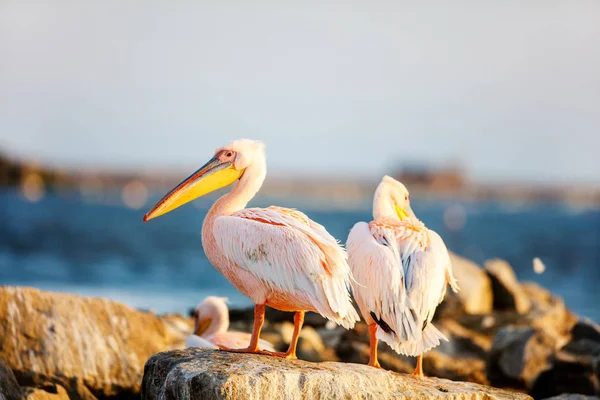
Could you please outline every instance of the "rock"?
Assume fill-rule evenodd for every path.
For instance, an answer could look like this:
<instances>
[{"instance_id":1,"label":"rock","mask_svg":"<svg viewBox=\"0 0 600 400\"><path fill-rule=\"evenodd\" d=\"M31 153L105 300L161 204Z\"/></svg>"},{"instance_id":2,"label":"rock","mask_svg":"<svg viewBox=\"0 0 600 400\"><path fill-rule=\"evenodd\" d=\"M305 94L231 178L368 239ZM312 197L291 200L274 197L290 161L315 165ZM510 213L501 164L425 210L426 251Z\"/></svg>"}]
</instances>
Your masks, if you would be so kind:
<instances>
[{"instance_id":1,"label":"rock","mask_svg":"<svg viewBox=\"0 0 600 400\"><path fill-rule=\"evenodd\" d=\"M577 322L578 318L566 308L564 301L547 290L534 283L524 283L520 286L531 302L531 310L526 314L519 314L515 311L497 311L484 315L477 315L461 314L455 317L456 322L468 329L479 333L483 335L489 335L493 337L499 329L509 325L531 327L548 331L550 334L563 337L569 337L572 326Z\"/></svg>"},{"instance_id":2,"label":"rock","mask_svg":"<svg viewBox=\"0 0 600 400\"><path fill-rule=\"evenodd\" d=\"M320 335L310 326L306 326L301 329L297 347L297 357L302 360L317 362L324 361L338 361L333 348L326 348ZM292 323L286 322L280 324L281 335L286 349L286 351L292 338L294 327Z\"/></svg>"},{"instance_id":3,"label":"rock","mask_svg":"<svg viewBox=\"0 0 600 400\"><path fill-rule=\"evenodd\" d=\"M0 287L0 356L13 371L20 385L24 387L38 387L49 382L63 386L72 398L110 397L116 395L135 395L139 393L144 363L151 355L164 350L184 345L185 333L153 314L135 310L119 303L98 298L90 298L17 287Z\"/></svg>"},{"instance_id":4,"label":"rock","mask_svg":"<svg viewBox=\"0 0 600 400\"><path fill-rule=\"evenodd\" d=\"M484 265L485 270L491 279L493 296L493 308L496 310L513 310L521 314L527 313L531 307L531 303L529 299L522 289L511 266L506 261L498 259L486 261Z\"/></svg>"},{"instance_id":5,"label":"rock","mask_svg":"<svg viewBox=\"0 0 600 400\"><path fill-rule=\"evenodd\" d=\"M456 293L449 289L447 290L444 302L438 308L436 312L437 317L445 316L450 316L465 312L469 314L486 314L492 311L493 302L491 281L487 274L476 264L469 260L450 252L450 256L454 275L458 282L461 290Z\"/></svg>"},{"instance_id":6,"label":"rock","mask_svg":"<svg viewBox=\"0 0 600 400\"><path fill-rule=\"evenodd\" d=\"M570 341L552 358L552 367L540 374L530 392L538 397L547 397L561 393L577 393L587 395L600 395L600 338L598 325L589 320L581 319L571 328Z\"/></svg>"},{"instance_id":7,"label":"rock","mask_svg":"<svg viewBox=\"0 0 600 400\"><path fill-rule=\"evenodd\" d=\"M589 357L594 358L600 356L600 327L592 321L588 319L581 319L575 324L571 330L571 340L561 350L561 351L582 357Z\"/></svg>"},{"instance_id":8,"label":"rock","mask_svg":"<svg viewBox=\"0 0 600 400\"><path fill-rule=\"evenodd\" d=\"M557 335L568 336L570 331L578 320L577 316L567 309L562 298L554 295L549 291L534 283L526 282L520 286L530 300L532 305L530 312L518 319L519 324L532 326L539 329L550 331Z\"/></svg>"},{"instance_id":9,"label":"rock","mask_svg":"<svg viewBox=\"0 0 600 400\"><path fill-rule=\"evenodd\" d=\"M427 376L433 376L456 381L464 381L482 384L489 385L486 373L486 363L485 359L473 357L453 357L437 350L432 350L425 353L423 359L423 365L424 371Z\"/></svg>"},{"instance_id":10,"label":"rock","mask_svg":"<svg viewBox=\"0 0 600 400\"><path fill-rule=\"evenodd\" d=\"M406 373L411 373L414 369L414 361L407 357L401 356L392 351L387 345L380 343L378 347L378 359L383 369L391 371ZM369 359L369 355L370 349L369 345L359 341L353 341L349 342L345 342L337 351L338 356L346 362L357 364L366 365Z\"/></svg>"},{"instance_id":11,"label":"rock","mask_svg":"<svg viewBox=\"0 0 600 400\"><path fill-rule=\"evenodd\" d=\"M26 400L70 400L69 396L65 388L59 385L53 384L49 384L42 388L26 388Z\"/></svg>"},{"instance_id":12,"label":"rock","mask_svg":"<svg viewBox=\"0 0 600 400\"><path fill-rule=\"evenodd\" d=\"M600 400L600 398L599 398L595 396L589 396L578 394L565 394L567 393L543 399L544 400Z\"/></svg>"},{"instance_id":13,"label":"rock","mask_svg":"<svg viewBox=\"0 0 600 400\"><path fill-rule=\"evenodd\" d=\"M343 336L346 331L346 329L342 327L337 326L331 329L326 328L322 328L317 331L319 334L326 348L333 349L337 348L339 346Z\"/></svg>"},{"instance_id":14,"label":"rock","mask_svg":"<svg viewBox=\"0 0 600 400\"><path fill-rule=\"evenodd\" d=\"M600 386L598 374L598 364L590 357L583 357L571 354L561 351L551 360L551 368L544 371L538 376L530 392L534 396L537 398L549 397L563 393L575 393L589 395L600 395Z\"/></svg>"},{"instance_id":15,"label":"rock","mask_svg":"<svg viewBox=\"0 0 600 400\"><path fill-rule=\"evenodd\" d=\"M499 330L494 339L488 358L487 372L490 383L496 386L519 388L531 390L540 373L552 367L553 356L558 349L563 346L566 339L557 336L546 330L541 330L530 327L509 326Z\"/></svg>"},{"instance_id":16,"label":"rock","mask_svg":"<svg viewBox=\"0 0 600 400\"><path fill-rule=\"evenodd\" d=\"M587 318L582 319L578 320L571 330L571 335L573 340L588 340L593 342L600 343L600 326Z\"/></svg>"},{"instance_id":17,"label":"rock","mask_svg":"<svg viewBox=\"0 0 600 400\"><path fill-rule=\"evenodd\" d=\"M0 357L0 399L5 400L18 400L23 398L23 393L14 375L12 370L7 366Z\"/></svg>"},{"instance_id":18,"label":"rock","mask_svg":"<svg viewBox=\"0 0 600 400\"><path fill-rule=\"evenodd\" d=\"M234 398L255 399L272 398L299 399L303 398L318 399L413 399L443 399L447 398L476 399L530 399L528 395L465 382L455 382L434 378L423 379L372 368L364 365L327 362L319 363L286 360L274 357L232 353L223 351L196 348L155 354L146 363L142 387L142 399L219 399Z\"/></svg>"}]
</instances>

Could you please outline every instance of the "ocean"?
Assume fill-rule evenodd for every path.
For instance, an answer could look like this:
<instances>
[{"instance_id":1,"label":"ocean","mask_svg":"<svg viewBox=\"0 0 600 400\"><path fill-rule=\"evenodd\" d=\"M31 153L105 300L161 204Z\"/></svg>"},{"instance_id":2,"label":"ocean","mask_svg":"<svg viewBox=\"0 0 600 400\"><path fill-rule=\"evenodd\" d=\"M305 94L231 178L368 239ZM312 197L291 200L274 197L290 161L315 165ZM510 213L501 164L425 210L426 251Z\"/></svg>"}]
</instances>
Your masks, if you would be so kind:
<instances>
[{"instance_id":1,"label":"ocean","mask_svg":"<svg viewBox=\"0 0 600 400\"><path fill-rule=\"evenodd\" d=\"M211 203L212 199L201 199L145 224L141 220L151 203L140 209L132 209L123 205L116 196L88 201L77 193L48 193L37 202L28 202L14 189L1 189L0 194L0 285L26 285L48 290L111 298L141 309L149 309L160 313L175 312L186 313L209 294L228 297L232 306L250 306L250 301L238 292L210 265L202 250L200 234L203 219ZM495 202L468 202L415 198L411 199L413 210L428 227L438 232L451 250L481 264L487 259L502 258L511 264L520 280L534 281L564 298L568 307L578 314L600 322L600 211L552 204L507 204ZM298 208L327 228L330 233L343 242L355 222L371 220L369 203L355 209L339 208L326 209L306 199L291 198L275 199L258 198L251 206L277 205ZM532 260L538 256L546 268L540 275L534 271ZM154 193L151 200L156 200L161 193Z\"/></svg>"}]
</instances>

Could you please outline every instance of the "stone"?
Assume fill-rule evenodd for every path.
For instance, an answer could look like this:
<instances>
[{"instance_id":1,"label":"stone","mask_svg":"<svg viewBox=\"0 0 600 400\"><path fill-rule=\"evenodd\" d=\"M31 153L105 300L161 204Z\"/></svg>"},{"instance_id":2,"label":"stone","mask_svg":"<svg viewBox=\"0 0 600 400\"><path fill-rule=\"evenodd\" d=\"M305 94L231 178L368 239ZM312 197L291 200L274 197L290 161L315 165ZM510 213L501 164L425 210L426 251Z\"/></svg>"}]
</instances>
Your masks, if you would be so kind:
<instances>
[{"instance_id":1,"label":"stone","mask_svg":"<svg viewBox=\"0 0 600 400\"><path fill-rule=\"evenodd\" d=\"M496 310L513 310L520 314L525 314L531 309L531 303L529 299L522 289L511 266L506 261L498 259L485 261L484 267L492 282L493 302L493 308Z\"/></svg>"},{"instance_id":2,"label":"stone","mask_svg":"<svg viewBox=\"0 0 600 400\"><path fill-rule=\"evenodd\" d=\"M59 385L53 384L49 384L42 388L26 388L26 400L69 400L70 398L65 388Z\"/></svg>"},{"instance_id":3,"label":"stone","mask_svg":"<svg viewBox=\"0 0 600 400\"><path fill-rule=\"evenodd\" d=\"M321 337L314 328L310 326L306 326L301 329L297 347L297 357L302 360L317 362L338 360L332 348L326 348ZM280 325L281 334L286 350L289 345L293 335L294 325L289 322L285 322Z\"/></svg>"},{"instance_id":4,"label":"stone","mask_svg":"<svg viewBox=\"0 0 600 400\"><path fill-rule=\"evenodd\" d=\"M499 330L494 339L488 358L487 372L490 383L495 386L510 387L531 390L540 373L551 368L553 364L553 357L555 353L564 343L564 338L557 337L550 331L537 329L526 326L508 326Z\"/></svg>"},{"instance_id":5,"label":"stone","mask_svg":"<svg viewBox=\"0 0 600 400\"><path fill-rule=\"evenodd\" d=\"M560 395L546 398L542 400L600 400L600 398L599 398L595 396L589 396L578 394L565 393Z\"/></svg>"},{"instance_id":6,"label":"stone","mask_svg":"<svg viewBox=\"0 0 600 400\"><path fill-rule=\"evenodd\" d=\"M544 371L538 376L531 389L530 393L537 398L541 398L553 396L563 393L575 393L587 395L600 395L600 385L598 377L595 371L597 371L595 360L590 357L583 357L580 355L574 355L563 351L559 351L552 360L551 368Z\"/></svg>"},{"instance_id":7,"label":"stone","mask_svg":"<svg viewBox=\"0 0 600 400\"><path fill-rule=\"evenodd\" d=\"M484 335L494 336L498 330L509 325L531 327L547 331L552 335L568 338L572 328L578 320L577 316L568 310L562 299L536 284L527 282L520 285L523 291L531 301L530 311L525 314L519 314L515 311L495 311L485 315L460 314L454 318L457 323L466 328Z\"/></svg>"},{"instance_id":8,"label":"stone","mask_svg":"<svg viewBox=\"0 0 600 400\"><path fill-rule=\"evenodd\" d=\"M573 327L578 320L577 316L567 309L562 298L551 293L551 292L535 283L525 282L520 286L531 302L531 311L525 315L517 317L517 323L521 325L527 325L538 329L545 330L554 335L564 337L568 337Z\"/></svg>"},{"instance_id":9,"label":"stone","mask_svg":"<svg viewBox=\"0 0 600 400\"><path fill-rule=\"evenodd\" d=\"M573 340L588 340L593 342L600 343L600 326L591 320L586 318L583 318L578 320L571 330L571 335Z\"/></svg>"},{"instance_id":10,"label":"stone","mask_svg":"<svg viewBox=\"0 0 600 400\"><path fill-rule=\"evenodd\" d=\"M592 358L600 356L600 327L592 321L587 319L581 319L572 327L570 334L570 340L560 351L586 358Z\"/></svg>"},{"instance_id":11,"label":"stone","mask_svg":"<svg viewBox=\"0 0 600 400\"><path fill-rule=\"evenodd\" d=\"M142 386L142 399L227 399L231 398L258 399L415 399L530 399L528 395L465 382L456 382L435 378L420 378L369 367L365 365L330 362L314 363L297 360L287 360L276 357L233 353L216 350L194 348L160 353L151 357L146 364Z\"/></svg>"},{"instance_id":12,"label":"stone","mask_svg":"<svg viewBox=\"0 0 600 400\"><path fill-rule=\"evenodd\" d=\"M491 280L481 267L467 259L450 252L450 256L454 275L458 282L460 289L459 293L455 293L448 287L444 301L438 307L436 311L436 317L451 316L462 313L473 314L486 314L492 311L493 302Z\"/></svg>"},{"instance_id":13,"label":"stone","mask_svg":"<svg viewBox=\"0 0 600 400\"><path fill-rule=\"evenodd\" d=\"M19 400L23 398L23 393L14 375L12 370L7 366L0 357L0 400Z\"/></svg>"},{"instance_id":14,"label":"stone","mask_svg":"<svg viewBox=\"0 0 600 400\"><path fill-rule=\"evenodd\" d=\"M118 394L133 396L139 394L144 363L152 354L184 345L186 333L178 328L172 320L166 321L151 313L138 311L119 303L99 298L90 298L21 287L0 287L0 356L12 370L21 386L36 388L49 382L63 386L72 398L110 397Z\"/></svg>"}]
</instances>

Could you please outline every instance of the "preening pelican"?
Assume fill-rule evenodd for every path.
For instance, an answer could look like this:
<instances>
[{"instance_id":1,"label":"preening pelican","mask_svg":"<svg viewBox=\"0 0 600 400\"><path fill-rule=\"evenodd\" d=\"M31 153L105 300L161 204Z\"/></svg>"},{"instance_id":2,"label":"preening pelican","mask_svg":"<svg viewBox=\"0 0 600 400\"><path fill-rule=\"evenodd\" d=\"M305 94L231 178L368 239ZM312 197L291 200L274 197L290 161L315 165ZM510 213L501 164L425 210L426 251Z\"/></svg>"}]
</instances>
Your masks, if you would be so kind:
<instances>
[{"instance_id":1,"label":"preening pelican","mask_svg":"<svg viewBox=\"0 0 600 400\"><path fill-rule=\"evenodd\" d=\"M243 347L249 345L251 338L250 334L242 332L228 331L229 325L229 313L225 298L219 297L209 296L202 301L196 308L194 312L194 323L195 321L194 333L187 338L186 343L186 347L204 347L226 349L234 349ZM273 345L266 341L261 339L259 343L260 348L275 352Z\"/></svg>"},{"instance_id":2,"label":"preening pelican","mask_svg":"<svg viewBox=\"0 0 600 400\"><path fill-rule=\"evenodd\" d=\"M356 282L353 286L354 295L363 316L369 327L370 339L370 355L369 366L380 367L377 357L377 343L380 338L398 353L418 357L414 375L423 376L422 365L422 354L447 339L431 322L438 304L443 300L448 283L455 292L459 289L453 276L449 254L441 237L418 220L410 207L409 194L404 185L386 175L375 191L373 206L373 222L359 222L351 229L347 243L349 262Z\"/></svg>"},{"instance_id":3,"label":"preening pelican","mask_svg":"<svg viewBox=\"0 0 600 400\"><path fill-rule=\"evenodd\" d=\"M265 208L245 208L261 187L266 175L266 158L263 143L242 138L217 150L213 158L163 197L144 217L144 221L160 216L196 198L238 181L233 189L215 202L204 220L202 231L202 244L209 261L241 292L255 303L253 331L250 344L246 348L235 351L278 355L288 358L296 358L296 345L306 310L316 312L346 328L352 328L359 317L351 302L349 290L351 275L345 251L323 227L296 210L272 206ZM259 349L259 335L264 322L265 306L285 311L295 312L293 337L286 353L273 353Z\"/></svg>"}]
</instances>

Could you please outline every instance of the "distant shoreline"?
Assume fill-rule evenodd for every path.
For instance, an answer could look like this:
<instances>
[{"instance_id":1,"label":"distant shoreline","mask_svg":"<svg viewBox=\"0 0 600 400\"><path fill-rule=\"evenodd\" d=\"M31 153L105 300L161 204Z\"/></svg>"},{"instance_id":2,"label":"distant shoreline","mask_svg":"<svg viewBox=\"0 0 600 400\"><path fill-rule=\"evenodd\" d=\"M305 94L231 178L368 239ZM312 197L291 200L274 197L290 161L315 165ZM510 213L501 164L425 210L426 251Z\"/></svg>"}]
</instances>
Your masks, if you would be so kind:
<instances>
[{"instance_id":1,"label":"distant shoreline","mask_svg":"<svg viewBox=\"0 0 600 400\"><path fill-rule=\"evenodd\" d=\"M145 203L155 191L163 192L168 190L178 183L185 174L159 173L152 171L142 173L94 171L76 171L45 167L30 163L12 160L0 155L0 187L18 187L27 198L34 201L47 191L77 191L86 197L108 192L121 191L124 203L133 208ZM400 172L394 176L405 183L414 197L468 201L498 201L522 204L539 203L550 203L589 208L600 208L600 187L577 185L572 186L513 183L499 183L483 184L468 181L459 171L427 171ZM322 177L285 177L272 174L267 177L259 197L294 197L309 198L317 203L331 204L341 207L356 207L369 202L378 181L363 178L353 179L347 176L339 177L332 176Z\"/></svg>"}]
</instances>

